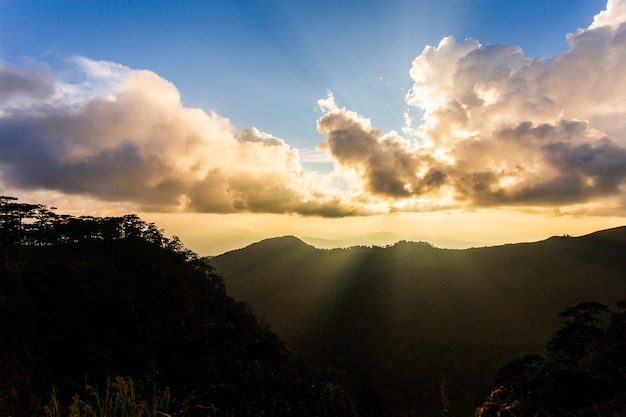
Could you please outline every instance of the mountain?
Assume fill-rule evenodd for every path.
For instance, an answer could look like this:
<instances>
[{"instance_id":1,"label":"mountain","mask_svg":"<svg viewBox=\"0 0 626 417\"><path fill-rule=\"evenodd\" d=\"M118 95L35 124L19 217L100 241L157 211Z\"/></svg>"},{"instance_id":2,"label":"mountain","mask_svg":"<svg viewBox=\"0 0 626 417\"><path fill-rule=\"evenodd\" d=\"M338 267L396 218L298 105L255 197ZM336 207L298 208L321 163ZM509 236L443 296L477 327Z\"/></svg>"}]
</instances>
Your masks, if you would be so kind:
<instances>
[{"instance_id":1,"label":"mountain","mask_svg":"<svg viewBox=\"0 0 626 417\"><path fill-rule=\"evenodd\" d=\"M388 246L407 239L390 232L378 232L376 233L368 233L357 235L347 235L331 238L325 238L306 236L301 238L304 242L318 248L324 249L345 248L356 246ZM451 238L443 236L421 238L415 237L408 240L417 242L420 241L426 241L437 247L443 248L460 249L475 247L485 246L483 243L475 241L468 241Z\"/></svg>"},{"instance_id":2,"label":"mountain","mask_svg":"<svg viewBox=\"0 0 626 417\"><path fill-rule=\"evenodd\" d=\"M444 236L435 236L437 237L421 238L414 238L408 240L417 241L425 241L432 244L437 247L441 248L456 249L464 249L478 247L482 247L489 246L482 242L462 240Z\"/></svg>"},{"instance_id":3,"label":"mountain","mask_svg":"<svg viewBox=\"0 0 626 417\"><path fill-rule=\"evenodd\" d=\"M132 396L130 409L124 409L124 415L218 416L357 416L357 407L346 377L333 369L317 369L295 356L273 332L258 322L247 306L226 294L222 279L177 241L164 238L155 226L131 215L120 218L78 218L50 215L44 219L42 206L24 205L3 201L0 223L0 415L19 417L38 415L121 415L119 411L102 411L101 407L114 407L122 397ZM159 394L158 411L135 400L135 394L143 399L156 398L157 389L168 394ZM39 215L38 222L21 222L32 215ZM289 241L275 241L281 252ZM68 411L69 403L81 409ZM96 412L87 409L94 401Z\"/></svg>"},{"instance_id":4,"label":"mountain","mask_svg":"<svg viewBox=\"0 0 626 417\"><path fill-rule=\"evenodd\" d=\"M393 244L403 239L400 236L390 232L377 232L375 233L366 233L358 235L346 235L328 239L316 237L302 237L303 241L316 247L324 249L345 248L355 246L383 246Z\"/></svg>"},{"instance_id":5,"label":"mountain","mask_svg":"<svg viewBox=\"0 0 626 417\"><path fill-rule=\"evenodd\" d=\"M172 229L187 229L185 241L195 242L194 249L197 253L214 255L230 250L243 247L258 241L268 236L226 223L218 222L204 222L202 217L195 220L193 226L190 227L191 220L181 221L165 228L168 230ZM208 229L210 232L210 239L206 238Z\"/></svg>"},{"instance_id":6,"label":"mountain","mask_svg":"<svg viewBox=\"0 0 626 417\"><path fill-rule=\"evenodd\" d=\"M488 391L495 372L500 365L528 353L543 354L544 344L562 323L557 313L582 301L596 301L611 305L626 294L626 226L579 237L553 237L539 242L460 250L438 249L426 243L400 242L390 247L355 247L347 249L319 250L293 237L271 239L215 257L210 262L224 278L229 293L249 304L255 313L267 320L273 330L300 354L318 364L330 364L346 371L356 384L376 390L396 409L436 410L440 408L442 392L446 392L446 400L465 410L477 405Z\"/></svg>"}]
</instances>

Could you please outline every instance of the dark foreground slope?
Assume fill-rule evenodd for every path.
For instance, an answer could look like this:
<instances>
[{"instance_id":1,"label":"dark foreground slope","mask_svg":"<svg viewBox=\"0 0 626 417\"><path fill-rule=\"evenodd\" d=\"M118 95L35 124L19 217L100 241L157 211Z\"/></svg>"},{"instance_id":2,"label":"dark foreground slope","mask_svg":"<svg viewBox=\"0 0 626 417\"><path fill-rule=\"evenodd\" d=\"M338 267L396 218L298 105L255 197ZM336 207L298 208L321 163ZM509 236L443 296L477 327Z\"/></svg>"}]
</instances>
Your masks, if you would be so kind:
<instances>
[{"instance_id":1,"label":"dark foreground slope","mask_svg":"<svg viewBox=\"0 0 626 417\"><path fill-rule=\"evenodd\" d=\"M542 242L463 250L442 250L425 243L400 243L388 248L364 247L335 250L318 250L292 237L272 239L212 258L211 263L224 277L229 293L250 304L254 312L267 319L274 330L301 354L319 363L328 363L348 371L354 381L378 391L397 409L440 409L443 394L450 404L466 410L480 403L483 395L487 393L498 366L527 353L542 353L546 342L562 323L557 314L578 302L593 300L611 305L626 294L626 228L622 227L581 237L554 237Z\"/></svg>"},{"instance_id":2,"label":"dark foreground slope","mask_svg":"<svg viewBox=\"0 0 626 417\"><path fill-rule=\"evenodd\" d=\"M584 302L569 308L559 315L565 319L564 324L546 345L546 356L527 355L501 367L494 382L494 387L486 401L474 414L478 417L499 417L505 415L520 417L622 416L626 415L626 300L617 300L617 311L597 302Z\"/></svg>"},{"instance_id":3,"label":"dark foreground slope","mask_svg":"<svg viewBox=\"0 0 626 417\"><path fill-rule=\"evenodd\" d=\"M172 397L168 415L182 416L177 410L192 410L190 415L247 416L356 416L353 400L337 373L319 371L294 357L267 327L261 326L243 303L236 302L225 293L223 281L205 266L185 259L189 254L131 236L113 240L97 239L45 245L19 245L19 254L0 264L0 415L24 416L41 415L37 410L55 385L60 400L66 404L74 393L83 393L86 383L104 390L106 379L118 376L131 376L142 395L150 395L154 388L171 387Z\"/></svg>"}]
</instances>

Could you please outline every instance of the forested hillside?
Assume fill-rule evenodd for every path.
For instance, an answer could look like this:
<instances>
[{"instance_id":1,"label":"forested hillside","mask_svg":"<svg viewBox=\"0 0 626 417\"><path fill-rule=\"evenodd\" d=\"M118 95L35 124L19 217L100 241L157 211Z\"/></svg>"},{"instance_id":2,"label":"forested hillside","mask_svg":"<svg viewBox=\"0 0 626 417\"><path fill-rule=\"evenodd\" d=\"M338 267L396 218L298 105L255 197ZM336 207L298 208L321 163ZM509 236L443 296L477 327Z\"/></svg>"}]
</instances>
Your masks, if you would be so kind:
<instances>
[{"instance_id":1,"label":"forested hillside","mask_svg":"<svg viewBox=\"0 0 626 417\"><path fill-rule=\"evenodd\" d=\"M476 417L496 417L507 415L519 417L626 416L626 300L618 300L618 311L611 311L608 306L595 302L583 302L569 308L559 314L566 321L546 345L546 356L526 355L501 367L495 380L495 385L485 403L476 410Z\"/></svg>"},{"instance_id":2,"label":"forested hillside","mask_svg":"<svg viewBox=\"0 0 626 417\"><path fill-rule=\"evenodd\" d=\"M519 416L550 415L604 415L625 406L624 312L607 310L626 295L626 227L579 237L554 237L542 242L465 250L442 250L425 243L402 242L386 248L363 247L341 250L318 250L292 237L272 239L210 259L211 266L184 247L178 238L167 239L157 227L132 215L104 218L63 216L42 205L21 203L10 197L0 197L0 416L117 415L97 409L132 392L131 415L210 416L401 416L472 415L476 406L484 417L513 412ZM234 299L246 301L272 326L261 325L245 304ZM226 283L212 266L225 275Z\"/></svg>"},{"instance_id":3,"label":"forested hillside","mask_svg":"<svg viewBox=\"0 0 626 417\"><path fill-rule=\"evenodd\" d=\"M223 276L230 294L249 303L254 312L267 320L273 329L302 355L318 363L329 363L338 368L347 370L354 383L375 390L395 409L440 412L443 399L449 410L458 414L479 405L489 391L498 366L529 353L544 354L544 344L563 323L558 313L583 301L596 301L611 305L626 294L626 229L622 227L581 237L554 237L541 242L462 250L437 249L426 243L401 242L391 247L357 247L349 249L318 250L292 237L271 239L212 258L211 263Z\"/></svg>"},{"instance_id":4,"label":"forested hillside","mask_svg":"<svg viewBox=\"0 0 626 417\"><path fill-rule=\"evenodd\" d=\"M104 400L111 386L119 400L119 390L133 391L133 402L123 415L218 416L354 416L358 411L346 378L337 371L316 369L296 357L267 327L260 325L246 305L226 295L223 280L176 239L166 239L154 224L147 224L135 216L100 218L58 215L42 205L20 203L9 197L1 197L0 207L0 416L68 415L70 403L83 408L81 415L100 417L123 414L112 413L88 414L82 401L94 401L94 393ZM154 408L141 406L139 398L152 399L157 391L160 399Z\"/></svg>"}]
</instances>

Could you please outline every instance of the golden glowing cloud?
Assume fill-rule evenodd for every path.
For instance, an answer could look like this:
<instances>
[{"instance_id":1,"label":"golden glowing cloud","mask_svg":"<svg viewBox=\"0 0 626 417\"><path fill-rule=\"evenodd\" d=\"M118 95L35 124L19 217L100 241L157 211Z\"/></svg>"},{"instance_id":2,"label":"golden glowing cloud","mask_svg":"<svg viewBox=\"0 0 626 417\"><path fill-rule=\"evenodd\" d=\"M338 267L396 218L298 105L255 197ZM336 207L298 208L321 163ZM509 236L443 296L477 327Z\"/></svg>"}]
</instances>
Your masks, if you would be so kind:
<instances>
[{"instance_id":1,"label":"golden glowing cloud","mask_svg":"<svg viewBox=\"0 0 626 417\"><path fill-rule=\"evenodd\" d=\"M0 64L0 183L4 190L50 190L65 195L87 196L96 201L127 203L146 211L184 211L222 213L289 213L314 216L335 217L405 211L428 211L485 207L514 207L520 210L539 209L548 212L596 211L624 214L626 184L626 0L609 0L606 10L596 16L591 26L568 35L570 50L550 58L527 59L520 48L506 45L484 46L472 39L459 42L447 36L436 46L427 46L413 62L410 73L414 83L405 100L424 114L419 122L406 115L405 137L394 131L385 133L372 127L370 119L337 105L332 94L318 103L323 112L316 125L325 138L319 147L334 162L335 170L326 176L304 170L298 151L281 139L252 127L241 131L226 118L215 113L184 106L176 86L151 71L131 69L118 64L77 57L71 59L73 79L68 81L44 65L19 68Z\"/></svg>"}]
</instances>

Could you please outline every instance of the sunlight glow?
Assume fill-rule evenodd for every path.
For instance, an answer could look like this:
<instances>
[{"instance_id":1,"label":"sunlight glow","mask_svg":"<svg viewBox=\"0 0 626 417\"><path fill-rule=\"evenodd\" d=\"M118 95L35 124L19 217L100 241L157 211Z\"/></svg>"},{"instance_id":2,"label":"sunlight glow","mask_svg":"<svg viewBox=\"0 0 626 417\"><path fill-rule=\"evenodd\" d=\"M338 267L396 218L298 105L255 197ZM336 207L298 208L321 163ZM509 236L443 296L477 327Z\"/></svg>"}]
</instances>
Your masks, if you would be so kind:
<instances>
[{"instance_id":1,"label":"sunlight glow","mask_svg":"<svg viewBox=\"0 0 626 417\"><path fill-rule=\"evenodd\" d=\"M110 44L75 41L91 34L72 24L62 25L41 12L37 19L60 30L44 37L46 25L20 23L32 12L0 0L2 12L16 11L3 25L0 65L0 193L28 202L40 202L71 214L102 215L138 212L177 226L171 231L205 254L277 233L323 235L379 230L387 224L405 238L437 232L494 243L506 232L506 239L526 239L536 223L543 226L541 236L573 223L581 231L623 224L626 220L626 106L625 45L622 30L626 20L626 0L608 0L607 10L569 29L569 47L551 57L527 57L525 49L497 30L491 39L471 38L484 33L463 33L450 26L400 42L369 29L356 47L350 28L361 18L368 18L367 7L337 9L333 16L313 3L286 2L282 24L266 15L222 29L242 28L241 36L219 36L225 47L177 55L194 44L165 38L159 23L135 42L121 43L130 28L111 31ZM96 15L82 16L97 5L61 16L69 22L87 22ZM162 41L181 48L174 57L169 50L152 49ZM179 222L181 213L200 222L211 219L210 225ZM472 18L484 14L457 0ZM328 23L324 32L315 32L313 21ZM215 28L200 18L198 30ZM461 21L469 16L455 10L453 18ZM405 13L407 29L418 27ZM403 128L389 125L390 113ZM53 46L59 41L69 42L62 50ZM215 226L226 219L232 229ZM225 10L210 10L217 20ZM419 17L435 14L435 5ZM195 75L178 71L195 67ZM533 44L539 39L524 31ZM267 23L274 31L258 30ZM229 245L206 242L222 239ZM216 229L218 237L206 238ZM254 71L242 63L255 64Z\"/></svg>"},{"instance_id":2,"label":"sunlight glow","mask_svg":"<svg viewBox=\"0 0 626 417\"><path fill-rule=\"evenodd\" d=\"M450 149L448 148L441 147L433 151L433 155L436 159L452 166L456 163L456 158L450 155Z\"/></svg>"},{"instance_id":3,"label":"sunlight glow","mask_svg":"<svg viewBox=\"0 0 626 417\"><path fill-rule=\"evenodd\" d=\"M500 92L497 87L491 86L488 84L479 84L474 89L480 99L483 100L484 104L488 106L497 102L500 96Z\"/></svg>"}]
</instances>

